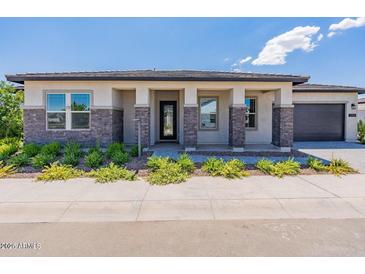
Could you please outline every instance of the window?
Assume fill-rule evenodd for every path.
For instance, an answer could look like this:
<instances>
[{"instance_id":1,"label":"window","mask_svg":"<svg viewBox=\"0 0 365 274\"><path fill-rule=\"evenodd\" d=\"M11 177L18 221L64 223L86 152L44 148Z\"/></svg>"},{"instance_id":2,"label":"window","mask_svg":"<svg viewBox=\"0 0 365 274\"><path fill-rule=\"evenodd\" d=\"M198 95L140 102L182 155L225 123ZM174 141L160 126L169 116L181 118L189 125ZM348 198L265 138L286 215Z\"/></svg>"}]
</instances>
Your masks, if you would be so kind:
<instances>
[{"instance_id":1,"label":"window","mask_svg":"<svg viewBox=\"0 0 365 274\"><path fill-rule=\"evenodd\" d=\"M201 97L199 101L200 112L200 129L216 129L218 128L217 119L217 107L218 103L216 97Z\"/></svg>"},{"instance_id":2,"label":"window","mask_svg":"<svg viewBox=\"0 0 365 274\"><path fill-rule=\"evenodd\" d=\"M257 110L256 100L257 102L256 98L246 98L245 101L246 108L245 127L248 128L256 128L257 120L257 114L256 110Z\"/></svg>"},{"instance_id":3,"label":"window","mask_svg":"<svg viewBox=\"0 0 365 274\"><path fill-rule=\"evenodd\" d=\"M71 128L74 129L88 129L90 124L90 94L71 94Z\"/></svg>"},{"instance_id":4,"label":"window","mask_svg":"<svg viewBox=\"0 0 365 274\"><path fill-rule=\"evenodd\" d=\"M48 129L65 129L66 127L66 103L65 94L48 94L47 97L47 125Z\"/></svg>"},{"instance_id":5,"label":"window","mask_svg":"<svg viewBox=\"0 0 365 274\"><path fill-rule=\"evenodd\" d=\"M90 129L90 94L86 93L48 93L47 96L47 129L53 130L64 129L68 130L75 129Z\"/></svg>"}]
</instances>

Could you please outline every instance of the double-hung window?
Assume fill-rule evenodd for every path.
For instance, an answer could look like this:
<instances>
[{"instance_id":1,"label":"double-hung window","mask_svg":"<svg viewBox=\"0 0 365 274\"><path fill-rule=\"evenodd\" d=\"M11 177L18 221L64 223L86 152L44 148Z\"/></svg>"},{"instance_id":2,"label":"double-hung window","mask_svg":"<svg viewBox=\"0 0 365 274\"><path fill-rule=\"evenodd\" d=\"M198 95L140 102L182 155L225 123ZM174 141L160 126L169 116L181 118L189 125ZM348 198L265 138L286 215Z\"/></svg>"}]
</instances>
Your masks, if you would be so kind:
<instances>
[{"instance_id":1,"label":"double-hung window","mask_svg":"<svg viewBox=\"0 0 365 274\"><path fill-rule=\"evenodd\" d=\"M71 94L71 128L74 129L89 129L90 125L90 94Z\"/></svg>"},{"instance_id":2,"label":"double-hung window","mask_svg":"<svg viewBox=\"0 0 365 274\"><path fill-rule=\"evenodd\" d=\"M66 98L65 94L48 94L47 97L47 128L50 129L66 129Z\"/></svg>"},{"instance_id":3,"label":"double-hung window","mask_svg":"<svg viewBox=\"0 0 365 274\"><path fill-rule=\"evenodd\" d=\"M90 93L47 93L47 129L52 130L69 130L90 129Z\"/></svg>"},{"instance_id":4,"label":"double-hung window","mask_svg":"<svg viewBox=\"0 0 365 274\"><path fill-rule=\"evenodd\" d=\"M257 102L256 98L246 98L245 100L246 110L245 123L245 127L250 129L255 129L257 126Z\"/></svg>"},{"instance_id":5,"label":"double-hung window","mask_svg":"<svg viewBox=\"0 0 365 274\"><path fill-rule=\"evenodd\" d=\"M199 120L199 128L201 129L214 130L218 129L217 112L218 108L218 104L217 97L201 97L199 101L199 112L200 116Z\"/></svg>"}]
</instances>

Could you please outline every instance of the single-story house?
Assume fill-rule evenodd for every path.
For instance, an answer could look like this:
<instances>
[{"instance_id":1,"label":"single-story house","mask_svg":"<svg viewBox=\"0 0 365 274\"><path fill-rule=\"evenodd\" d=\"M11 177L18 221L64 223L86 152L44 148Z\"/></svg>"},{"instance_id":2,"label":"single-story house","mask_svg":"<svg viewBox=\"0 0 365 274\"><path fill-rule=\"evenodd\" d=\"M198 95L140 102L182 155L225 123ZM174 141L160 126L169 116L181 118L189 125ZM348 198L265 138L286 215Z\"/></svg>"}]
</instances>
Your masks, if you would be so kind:
<instances>
[{"instance_id":1,"label":"single-story house","mask_svg":"<svg viewBox=\"0 0 365 274\"><path fill-rule=\"evenodd\" d=\"M358 120L363 120L365 123L365 98L360 98L362 99L358 99Z\"/></svg>"},{"instance_id":2,"label":"single-story house","mask_svg":"<svg viewBox=\"0 0 365 274\"><path fill-rule=\"evenodd\" d=\"M170 71L148 70L128 71L73 72L61 73L30 73L6 75L8 81L24 85L25 98L24 107L24 136L26 142L46 143L54 140L65 142L72 139L86 145L91 145L100 142L103 146L114 141L120 141L127 144L136 143L139 123L142 144L147 147L157 143L174 142L184 145L186 150L194 150L199 144L228 145L235 151L243 151L246 144L272 144L284 151L289 151L295 141L356 141L356 136L358 93L365 93L365 88L308 84L309 76L233 72L178 70Z\"/></svg>"}]
</instances>

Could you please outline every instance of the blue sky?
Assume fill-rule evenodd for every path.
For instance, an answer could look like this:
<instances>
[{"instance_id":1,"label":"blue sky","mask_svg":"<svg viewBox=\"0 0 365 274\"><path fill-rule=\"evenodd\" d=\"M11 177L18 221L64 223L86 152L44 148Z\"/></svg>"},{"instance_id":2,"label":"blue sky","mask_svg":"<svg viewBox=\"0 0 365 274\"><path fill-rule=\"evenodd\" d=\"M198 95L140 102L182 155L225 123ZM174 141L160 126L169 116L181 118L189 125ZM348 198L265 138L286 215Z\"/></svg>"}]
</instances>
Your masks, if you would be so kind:
<instances>
[{"instance_id":1,"label":"blue sky","mask_svg":"<svg viewBox=\"0 0 365 274\"><path fill-rule=\"evenodd\" d=\"M341 22L344 18L0 18L0 79L4 79L5 73L29 72L78 71L140 69L189 69L230 71L236 68L244 71L299 74L310 75L312 83L330 83L365 87L365 26L348 27L345 23L336 28L334 37L327 37L330 25ZM255 65L251 63L256 60L268 41L278 36L280 41L274 40L274 48L268 48L266 55L272 50L276 53L284 47L292 47L292 51L288 50L283 58L285 64L266 65L268 64ZM297 27L303 27L308 33L298 38L297 33L289 32ZM293 41L285 42L285 37L279 35L288 32ZM233 65L242 60L249 60L238 67ZM295 49L296 43L307 44ZM321 33L324 37L318 42Z\"/></svg>"}]
</instances>

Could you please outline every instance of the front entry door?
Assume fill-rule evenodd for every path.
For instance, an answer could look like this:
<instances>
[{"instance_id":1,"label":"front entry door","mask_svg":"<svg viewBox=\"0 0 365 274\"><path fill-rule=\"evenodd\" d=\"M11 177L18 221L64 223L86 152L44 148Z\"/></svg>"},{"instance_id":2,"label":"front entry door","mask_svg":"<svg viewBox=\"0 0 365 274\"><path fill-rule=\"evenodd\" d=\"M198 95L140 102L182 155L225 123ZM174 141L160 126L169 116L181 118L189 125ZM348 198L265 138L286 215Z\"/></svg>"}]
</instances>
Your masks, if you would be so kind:
<instances>
[{"instance_id":1,"label":"front entry door","mask_svg":"<svg viewBox=\"0 0 365 274\"><path fill-rule=\"evenodd\" d=\"M176 123L177 119L177 115L176 106L177 106L176 101L160 101L160 140L176 140L177 138L177 127Z\"/></svg>"}]
</instances>

